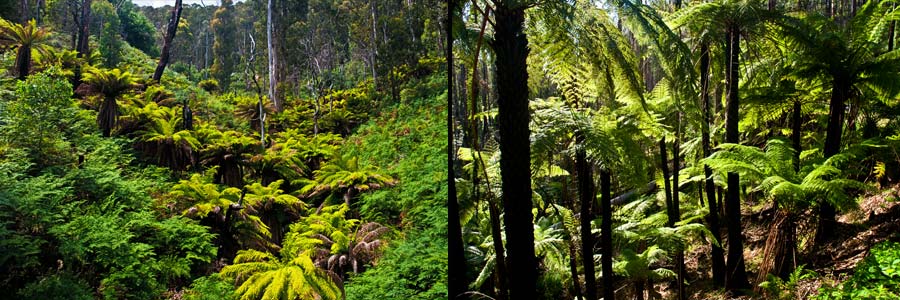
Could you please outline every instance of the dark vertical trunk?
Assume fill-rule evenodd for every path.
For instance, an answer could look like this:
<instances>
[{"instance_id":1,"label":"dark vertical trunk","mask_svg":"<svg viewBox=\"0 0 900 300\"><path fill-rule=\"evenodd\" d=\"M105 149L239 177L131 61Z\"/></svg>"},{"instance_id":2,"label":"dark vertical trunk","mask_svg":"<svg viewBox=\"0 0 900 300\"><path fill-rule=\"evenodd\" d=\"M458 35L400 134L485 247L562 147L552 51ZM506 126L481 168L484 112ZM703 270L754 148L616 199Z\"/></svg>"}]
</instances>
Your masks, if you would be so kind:
<instances>
[{"instance_id":1,"label":"dark vertical trunk","mask_svg":"<svg viewBox=\"0 0 900 300\"><path fill-rule=\"evenodd\" d=\"M593 219L592 206L595 196L594 191L593 180L591 172L592 166L587 162L585 150L583 148L579 148L576 153L576 164L580 205L580 222L582 243L581 248L583 260L585 277L585 300L593 300L597 299L596 283L593 256L594 239L591 230L591 222ZM575 135L576 143L580 145L584 142L584 135L580 132Z\"/></svg>"},{"instance_id":2,"label":"dark vertical trunk","mask_svg":"<svg viewBox=\"0 0 900 300\"><path fill-rule=\"evenodd\" d=\"M608 170L603 169L600 171L601 191L601 215L602 219L601 226L601 269L603 276L603 299L614 299L614 291L612 261L613 252L612 235L612 222L611 199L611 177Z\"/></svg>"},{"instance_id":3,"label":"dark vertical trunk","mask_svg":"<svg viewBox=\"0 0 900 300\"><path fill-rule=\"evenodd\" d=\"M18 48L17 53L15 66L17 71L17 75L19 80L25 80L29 73L31 58L31 45L23 45Z\"/></svg>"},{"instance_id":4,"label":"dark vertical trunk","mask_svg":"<svg viewBox=\"0 0 900 300\"><path fill-rule=\"evenodd\" d=\"M661 161L661 169L664 180L664 184L665 200L667 216L672 216L672 198L671 200L672 190L671 185L669 179L670 173L668 165L668 161L667 150L666 144L665 137L662 137L659 142L660 153Z\"/></svg>"},{"instance_id":5,"label":"dark vertical trunk","mask_svg":"<svg viewBox=\"0 0 900 300\"><path fill-rule=\"evenodd\" d=\"M82 5L81 21L79 31L78 39L76 49L79 58L85 58L90 56L88 37L90 33L89 30L89 25L91 22L91 9L90 9L92 0L83 0Z\"/></svg>"},{"instance_id":6,"label":"dark vertical trunk","mask_svg":"<svg viewBox=\"0 0 900 300\"><path fill-rule=\"evenodd\" d=\"M489 212L491 221L493 245L496 257L495 260L495 265L496 285L498 292L496 300L504 300L508 299L508 294L507 265L501 233L500 214L499 209L494 202L494 199L489 199Z\"/></svg>"},{"instance_id":7,"label":"dark vertical trunk","mask_svg":"<svg viewBox=\"0 0 900 300\"><path fill-rule=\"evenodd\" d=\"M460 220L460 211L457 197L455 181L455 168L454 133L453 112L457 108L451 100L448 108L447 119L448 141L447 139L448 175L448 249L449 253L448 260L448 285L449 299L454 300L462 300L467 298L461 295L467 290L468 282L466 275L467 267L464 252L465 247L462 238L462 226ZM449 80L454 80L453 72L452 57L449 47L447 49ZM449 22L446 22L446 30L450 32ZM451 99L453 98L453 89L450 89ZM464 91L457 88L457 92L461 93ZM451 11L456 8L450 7Z\"/></svg>"},{"instance_id":8,"label":"dark vertical trunk","mask_svg":"<svg viewBox=\"0 0 900 300\"><path fill-rule=\"evenodd\" d=\"M104 137L110 137L112 128L115 126L118 115L118 109L116 101L115 96L109 95L105 95L104 99L97 117L98 125L102 131Z\"/></svg>"},{"instance_id":9,"label":"dark vertical trunk","mask_svg":"<svg viewBox=\"0 0 900 300\"><path fill-rule=\"evenodd\" d=\"M530 114L528 108L527 66L526 59L529 51L526 37L523 31L524 15L524 7L509 7L511 1L502 1L496 6L494 40L491 44L494 50L497 73L496 85L499 97L497 119L500 139L499 146L501 153L500 166L501 172L506 235L509 263L509 285L517 287L510 292L510 299L532 299L536 296L537 264L534 252L534 243L532 215L532 194L530 172L530 131L529 126Z\"/></svg>"},{"instance_id":10,"label":"dark vertical trunk","mask_svg":"<svg viewBox=\"0 0 900 300\"><path fill-rule=\"evenodd\" d=\"M646 281L638 279L640 280L635 280L634 284L634 288L635 300L644 300L644 282Z\"/></svg>"},{"instance_id":11,"label":"dark vertical trunk","mask_svg":"<svg viewBox=\"0 0 900 300\"><path fill-rule=\"evenodd\" d=\"M826 132L826 136L824 148L824 156L826 159L840 152L844 110L845 110L845 104L849 97L851 86L850 81L835 75L833 80L832 93L829 108L829 119ZM835 207L826 201L821 201L819 209L819 217L814 244L818 245L829 240L829 233L833 233L836 226L836 211Z\"/></svg>"},{"instance_id":12,"label":"dark vertical trunk","mask_svg":"<svg viewBox=\"0 0 900 300\"><path fill-rule=\"evenodd\" d=\"M670 227L674 227L675 223L680 221L679 179L680 159L680 144L679 146L681 135L681 113L678 111L676 119L676 133L675 140L673 144L673 165L672 208L671 213L673 214L669 216ZM685 275L684 262L684 254L683 249L678 249L676 252L676 285L678 294L677 299L682 300L686 299L684 288L684 279Z\"/></svg>"},{"instance_id":13,"label":"dark vertical trunk","mask_svg":"<svg viewBox=\"0 0 900 300\"><path fill-rule=\"evenodd\" d=\"M802 118L801 103L799 100L795 100L793 105L792 118L792 126L791 124L792 134L791 138L792 140L792 144L795 151L794 160L794 165L795 171L799 171L800 163L800 154L802 150L801 139Z\"/></svg>"},{"instance_id":14,"label":"dark vertical trunk","mask_svg":"<svg viewBox=\"0 0 900 300\"><path fill-rule=\"evenodd\" d=\"M159 62L152 77L153 81L159 82L164 70L169 62L171 47L173 41L176 35L179 22L182 10L182 0L176 0L175 6L172 9L166 32Z\"/></svg>"},{"instance_id":15,"label":"dark vertical trunk","mask_svg":"<svg viewBox=\"0 0 900 300\"><path fill-rule=\"evenodd\" d=\"M727 290L738 293L742 290L750 287L747 277L743 255L743 240L741 231L740 187L738 173L727 173L727 193L725 201L725 205L728 234L728 247L725 285ZM734 25L729 25L726 54L728 61L726 79L727 92L726 117L726 142L736 144L740 142L738 129L739 113L739 98L738 94L739 80L740 29Z\"/></svg>"},{"instance_id":16,"label":"dark vertical trunk","mask_svg":"<svg viewBox=\"0 0 900 300\"><path fill-rule=\"evenodd\" d=\"M20 0L21 10L21 23L23 24L27 24L30 18L30 15L29 0Z\"/></svg>"},{"instance_id":17,"label":"dark vertical trunk","mask_svg":"<svg viewBox=\"0 0 900 300\"><path fill-rule=\"evenodd\" d=\"M711 170L708 166L704 166L704 173L706 177L705 184L707 203L709 207L709 213L706 219L714 241L711 245L712 278L715 286L720 287L724 286L724 273L725 267L724 256L724 252L720 244L721 240L719 236L720 232L717 201L715 191L715 186ZM711 108L709 98L709 69L710 65L709 46L708 42L701 43L701 55L700 59L701 69L701 98L704 117L702 128L701 141L703 149L703 156L707 157L711 155L710 123L711 122L710 113Z\"/></svg>"},{"instance_id":18,"label":"dark vertical trunk","mask_svg":"<svg viewBox=\"0 0 900 300\"><path fill-rule=\"evenodd\" d=\"M568 239L569 247L569 253L570 257L569 262L570 271L572 278L573 289L576 299L583 299L581 292L581 287L580 283L578 279L577 264L577 259L576 247L570 238Z\"/></svg>"}]
</instances>

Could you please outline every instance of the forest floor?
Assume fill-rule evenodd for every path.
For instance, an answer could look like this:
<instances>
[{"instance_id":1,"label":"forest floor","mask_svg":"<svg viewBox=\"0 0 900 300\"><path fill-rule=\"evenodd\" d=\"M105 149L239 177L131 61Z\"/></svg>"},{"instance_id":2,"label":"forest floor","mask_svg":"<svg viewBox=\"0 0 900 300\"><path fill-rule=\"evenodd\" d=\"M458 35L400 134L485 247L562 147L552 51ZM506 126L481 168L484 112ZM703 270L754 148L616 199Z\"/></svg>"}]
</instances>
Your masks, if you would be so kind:
<instances>
[{"instance_id":1,"label":"forest floor","mask_svg":"<svg viewBox=\"0 0 900 300\"><path fill-rule=\"evenodd\" d=\"M900 231L900 184L878 190L864 197L858 210L845 213L838 216L838 230L832 234L830 242L816 249L809 249L807 241L812 241L815 223L811 221L813 212L809 211L803 215L797 229L798 235L799 257L805 269L815 272L817 276L800 280L792 291L783 291L793 295L782 295L790 299L807 299L817 294L819 288L824 285L833 286L847 279L852 273L854 267L867 256L871 247L890 238L897 238ZM756 205L752 202L744 205L742 217L745 242L744 258L747 264L748 277L753 286L759 285L756 272L763 256L763 250L767 234L774 216L774 210L771 205ZM757 294L738 297L727 297L722 291L712 288L710 277L710 245L704 245L690 250L686 255L686 264L689 299L774 299L771 295ZM668 282L655 286L662 299L674 298L674 289L669 287ZM722 237L726 236L723 228Z\"/></svg>"}]
</instances>

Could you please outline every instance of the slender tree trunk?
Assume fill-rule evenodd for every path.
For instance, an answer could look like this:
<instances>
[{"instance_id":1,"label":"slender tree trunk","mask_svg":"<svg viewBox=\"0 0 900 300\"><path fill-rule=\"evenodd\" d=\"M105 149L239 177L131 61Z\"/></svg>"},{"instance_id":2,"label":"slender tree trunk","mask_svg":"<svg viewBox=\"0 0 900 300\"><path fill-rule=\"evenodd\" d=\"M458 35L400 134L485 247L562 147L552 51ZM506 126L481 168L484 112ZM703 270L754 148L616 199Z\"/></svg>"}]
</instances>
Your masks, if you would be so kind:
<instances>
[{"instance_id":1,"label":"slender tree trunk","mask_svg":"<svg viewBox=\"0 0 900 300\"><path fill-rule=\"evenodd\" d=\"M794 165L795 171L799 171L800 163L800 154L802 150L801 140L802 120L801 101L798 99L793 102L792 121L792 134L791 138L793 147L795 151L794 160Z\"/></svg>"},{"instance_id":2,"label":"slender tree trunk","mask_svg":"<svg viewBox=\"0 0 900 300\"><path fill-rule=\"evenodd\" d=\"M592 206L595 196L594 191L593 180L591 172L592 167L587 161L585 150L583 148L579 148L576 153L576 167L577 171L580 208L580 220L582 244L581 248L583 260L585 277L585 300L597 300L597 295L593 255L594 240L591 231L591 222L593 219ZM582 133L578 132L575 137L577 145L584 143L584 137Z\"/></svg>"},{"instance_id":3,"label":"slender tree trunk","mask_svg":"<svg viewBox=\"0 0 900 300\"><path fill-rule=\"evenodd\" d=\"M464 252L465 246L462 239L462 226L460 220L460 210L457 198L455 179L455 168L454 133L453 112L455 107L451 101L448 108L447 118L448 140L447 138L448 176L448 228L449 232L448 245L449 252L448 261L448 283L449 299L454 300L461 300L466 299L462 294L467 290L468 282L466 275L467 267ZM448 63L449 80L453 81L453 63L451 58ZM452 54L448 46L446 56L452 58ZM446 22L445 30L450 31L449 22ZM453 95L453 89L450 88L451 100ZM455 5L456 1L452 1L451 5ZM450 7L451 11L456 8Z\"/></svg>"},{"instance_id":4,"label":"slender tree trunk","mask_svg":"<svg viewBox=\"0 0 900 300\"><path fill-rule=\"evenodd\" d=\"M634 288L635 300L644 300L644 282L646 281L638 279L640 280L634 280Z\"/></svg>"},{"instance_id":5,"label":"slender tree trunk","mask_svg":"<svg viewBox=\"0 0 900 300\"><path fill-rule=\"evenodd\" d=\"M175 6L173 7L168 24L159 62L152 77L153 81L159 82L164 70L169 62L170 56L171 46L177 32L177 28L179 23L182 10L182 0L176 0Z\"/></svg>"},{"instance_id":6,"label":"slender tree trunk","mask_svg":"<svg viewBox=\"0 0 900 300\"><path fill-rule=\"evenodd\" d=\"M721 246L719 219L717 201L715 193L715 186L711 170L708 166L704 166L704 173L706 177L705 184L707 203L709 207L709 213L707 216L707 222L714 241L711 245L712 278L715 286L720 287L724 286L725 265L724 256L724 252ZM711 155L710 122L711 122L710 113L711 108L709 100L709 67L710 63L709 48L708 42L701 43L701 55L700 59L701 67L701 94L704 117L705 119L703 123L701 141L703 145L703 154L706 158Z\"/></svg>"},{"instance_id":7,"label":"slender tree trunk","mask_svg":"<svg viewBox=\"0 0 900 300\"><path fill-rule=\"evenodd\" d=\"M30 19L30 15L29 0L20 0L21 10L21 23L23 24L27 24Z\"/></svg>"},{"instance_id":8,"label":"slender tree trunk","mask_svg":"<svg viewBox=\"0 0 900 300\"><path fill-rule=\"evenodd\" d=\"M611 185L611 177L608 170L604 169L600 170L601 192L601 215L602 219L601 226L601 269L603 277L603 299L614 299L614 289L612 263L613 250L612 237Z\"/></svg>"},{"instance_id":9,"label":"slender tree trunk","mask_svg":"<svg viewBox=\"0 0 900 300\"><path fill-rule=\"evenodd\" d=\"M660 153L661 159L661 169L664 180L664 187L667 217L670 217L672 214L672 198L671 200L672 191L671 184L669 180L670 173L668 165L668 161L667 148L666 144L665 137L662 137L659 142Z\"/></svg>"},{"instance_id":10,"label":"slender tree trunk","mask_svg":"<svg viewBox=\"0 0 900 300\"><path fill-rule=\"evenodd\" d=\"M79 32L79 33L76 51L78 52L77 57L82 58L89 57L90 53L88 39L90 33L89 29L89 25L91 22L91 4L92 0L82 0L81 26Z\"/></svg>"},{"instance_id":11,"label":"slender tree trunk","mask_svg":"<svg viewBox=\"0 0 900 300\"><path fill-rule=\"evenodd\" d=\"M580 283L578 279L577 264L577 259L576 247L570 238L568 239L569 247L569 253L570 257L569 262L570 271L572 278L573 289L576 299L582 299L581 287Z\"/></svg>"},{"instance_id":12,"label":"slender tree trunk","mask_svg":"<svg viewBox=\"0 0 900 300\"><path fill-rule=\"evenodd\" d=\"M507 267L502 237L501 232L500 213L496 203L494 203L494 199L488 199L492 231L493 247L496 255L495 264L496 285L498 292L496 300L504 300L508 299L508 284Z\"/></svg>"},{"instance_id":13,"label":"slender tree trunk","mask_svg":"<svg viewBox=\"0 0 900 300\"><path fill-rule=\"evenodd\" d=\"M669 217L670 227L674 227L676 222L680 221L679 179L680 159L681 118L681 112L677 112L676 123L676 133L675 140L673 144L673 166L672 209L671 214ZM677 299L682 300L686 299L684 288L685 273L684 264L684 254L683 249L676 249L676 284L678 296Z\"/></svg>"},{"instance_id":14,"label":"slender tree trunk","mask_svg":"<svg viewBox=\"0 0 900 300\"><path fill-rule=\"evenodd\" d=\"M268 0L267 5L267 40L269 85L268 90L268 96L275 106L276 111L282 111L282 103L277 99L276 90L277 83L276 72L277 72L276 65L276 52L274 46L274 38L273 31L274 23L273 14L273 0Z\"/></svg>"},{"instance_id":15,"label":"slender tree trunk","mask_svg":"<svg viewBox=\"0 0 900 300\"><path fill-rule=\"evenodd\" d=\"M851 87L850 81L840 77L835 77L833 80L831 100L829 107L829 119L826 132L826 136L824 148L824 156L826 159L840 152L844 110L846 101L848 100ZM825 201L821 201L819 208L819 218L815 238L815 245L820 245L829 240L829 235L834 232L836 225L836 210L834 206Z\"/></svg>"},{"instance_id":16,"label":"slender tree trunk","mask_svg":"<svg viewBox=\"0 0 900 300\"><path fill-rule=\"evenodd\" d=\"M741 290L750 287L745 268L745 263L743 255L743 240L741 232L740 187L738 173L727 173L727 192L725 204L728 232L728 257L726 267L726 278L725 285L727 290L739 294ZM726 83L727 87L726 122L726 142L736 144L740 142L738 129L739 113L739 98L738 94L740 42L740 29L732 24L728 30L727 48L726 52L728 57Z\"/></svg>"},{"instance_id":17,"label":"slender tree trunk","mask_svg":"<svg viewBox=\"0 0 900 300\"><path fill-rule=\"evenodd\" d=\"M377 9L376 7L378 2L373 2L369 3L371 9L372 31L372 43L371 47L372 47L370 55L371 57L371 69L373 77L373 87L377 92L377 74L376 65L378 53L377 48Z\"/></svg>"},{"instance_id":18,"label":"slender tree trunk","mask_svg":"<svg viewBox=\"0 0 900 300\"><path fill-rule=\"evenodd\" d=\"M537 263L534 252L534 243L532 215L532 194L530 172L530 139L527 78L527 65L526 60L528 53L527 39L523 31L524 15L524 6L509 7L511 1L505 0L497 3L495 13L495 29L494 40L491 44L495 54L495 64L497 71L498 113L497 118L500 140L499 147L501 152L500 167L501 172L506 235L509 263L509 285L517 287L511 290L510 299L533 299L536 295Z\"/></svg>"}]
</instances>

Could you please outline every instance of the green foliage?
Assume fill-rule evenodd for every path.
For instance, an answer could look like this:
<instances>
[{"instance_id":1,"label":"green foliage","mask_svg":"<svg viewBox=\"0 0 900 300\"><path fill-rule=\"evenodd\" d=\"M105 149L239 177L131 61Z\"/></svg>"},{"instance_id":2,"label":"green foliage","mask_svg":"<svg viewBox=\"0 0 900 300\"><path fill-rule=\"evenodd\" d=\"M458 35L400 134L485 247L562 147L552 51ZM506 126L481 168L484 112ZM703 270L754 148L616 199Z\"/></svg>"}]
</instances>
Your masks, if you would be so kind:
<instances>
[{"instance_id":1,"label":"green foliage","mask_svg":"<svg viewBox=\"0 0 900 300\"><path fill-rule=\"evenodd\" d=\"M35 282L30 283L18 291L19 299L28 300L90 300L94 299L91 289L86 282L70 274L62 273L57 274L45 277Z\"/></svg>"},{"instance_id":2,"label":"green foliage","mask_svg":"<svg viewBox=\"0 0 900 300\"><path fill-rule=\"evenodd\" d=\"M889 241L875 245L870 251L870 255L857 265L851 278L836 287L822 287L815 299L826 300L863 299L867 300L896 299L900 296L900 286L896 285L900 277L900 243Z\"/></svg>"},{"instance_id":3,"label":"green foliage","mask_svg":"<svg viewBox=\"0 0 900 300\"><path fill-rule=\"evenodd\" d=\"M113 68L117 67L121 59L122 43L120 32L121 23L115 7L109 1L96 1L91 3L91 8L93 17L98 19L102 29L99 38L99 50L103 59L103 65L108 68Z\"/></svg>"},{"instance_id":4,"label":"green foliage","mask_svg":"<svg viewBox=\"0 0 900 300\"><path fill-rule=\"evenodd\" d=\"M769 295L770 299L785 300L796 299L797 295L797 288L800 281L815 278L817 275L813 270L804 269L804 265L800 265L790 274L787 280L783 280L775 275L770 274L766 275L768 280L759 284L766 292Z\"/></svg>"},{"instance_id":5,"label":"green foliage","mask_svg":"<svg viewBox=\"0 0 900 300\"><path fill-rule=\"evenodd\" d=\"M23 149L28 149L30 154L40 166L44 166L64 163L61 161L54 161L53 158L66 157L66 153L70 151L69 138L81 135L86 128L79 115L75 103L70 97L72 93L71 85L58 74L57 69L51 69L44 72L30 76L24 81L19 81L16 85L16 101L0 102L0 115L3 140L11 146Z\"/></svg>"},{"instance_id":6,"label":"green foliage","mask_svg":"<svg viewBox=\"0 0 900 300\"><path fill-rule=\"evenodd\" d=\"M187 289L183 295L185 300L237 300L238 298L234 291L234 286L228 282L218 273L214 273L208 276L197 278L191 285L190 289Z\"/></svg>"},{"instance_id":7,"label":"green foliage","mask_svg":"<svg viewBox=\"0 0 900 300\"><path fill-rule=\"evenodd\" d=\"M117 13L121 27L121 35L127 43L136 48L151 56L159 56L159 51L156 42L157 33L156 28L150 20L129 0L121 2L117 7Z\"/></svg>"},{"instance_id":8,"label":"green foliage","mask_svg":"<svg viewBox=\"0 0 900 300\"><path fill-rule=\"evenodd\" d=\"M235 259L233 264L222 269L221 275L232 280L239 285L235 293L239 295L241 300L260 299L267 300L334 299L341 299L341 291L335 283L321 270L317 269L308 255L303 253L295 254L283 251L281 259L270 253L261 252L254 250L242 250Z\"/></svg>"},{"instance_id":9,"label":"green foliage","mask_svg":"<svg viewBox=\"0 0 900 300\"><path fill-rule=\"evenodd\" d=\"M794 212L798 212L823 198L839 209L847 210L857 205L851 194L851 190L865 190L866 185L858 181L846 178L843 169L854 155L851 151L835 155L822 162L815 160L804 161L799 171L794 170L795 151L788 141L781 139L773 139L768 142L764 152L757 147L729 144L719 145L721 149L702 161L718 172L734 172L740 174L741 180L755 186L754 191L761 191L780 206Z\"/></svg>"}]
</instances>

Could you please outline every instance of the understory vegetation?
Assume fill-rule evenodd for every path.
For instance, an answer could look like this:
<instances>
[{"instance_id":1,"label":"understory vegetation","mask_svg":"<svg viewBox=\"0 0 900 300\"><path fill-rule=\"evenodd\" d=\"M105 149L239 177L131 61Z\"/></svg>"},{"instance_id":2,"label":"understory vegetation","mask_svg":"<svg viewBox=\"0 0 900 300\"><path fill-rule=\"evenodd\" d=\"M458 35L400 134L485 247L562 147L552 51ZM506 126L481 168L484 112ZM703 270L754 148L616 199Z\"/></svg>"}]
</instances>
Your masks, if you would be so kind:
<instances>
[{"instance_id":1,"label":"understory vegetation","mask_svg":"<svg viewBox=\"0 0 900 300\"><path fill-rule=\"evenodd\" d=\"M447 85L445 44L437 32L444 21L440 3L378 3L261 1L221 2L221 6L184 5L178 0L163 8L139 7L129 1L25 1L0 15L0 144L0 275L0 299L287 299L447 299ZM336 14L342 19L324 23Z\"/></svg>"}]
</instances>

